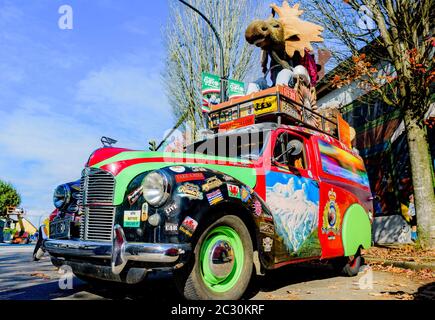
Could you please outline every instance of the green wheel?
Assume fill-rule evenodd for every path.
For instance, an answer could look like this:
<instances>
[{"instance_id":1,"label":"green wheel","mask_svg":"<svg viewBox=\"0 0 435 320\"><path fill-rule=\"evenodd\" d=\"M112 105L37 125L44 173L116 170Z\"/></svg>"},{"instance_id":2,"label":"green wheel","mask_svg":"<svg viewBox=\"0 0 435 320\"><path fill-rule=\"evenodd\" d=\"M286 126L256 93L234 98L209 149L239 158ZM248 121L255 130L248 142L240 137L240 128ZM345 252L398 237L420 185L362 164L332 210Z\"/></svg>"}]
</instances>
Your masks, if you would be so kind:
<instances>
[{"instance_id":1,"label":"green wheel","mask_svg":"<svg viewBox=\"0 0 435 320\"><path fill-rule=\"evenodd\" d=\"M253 250L252 241L248 230L242 220L236 216L231 215L227 215L222 217L208 227L201 235L194 249L193 266L189 272L187 266L179 271L175 274L177 286L183 295L188 299L196 300L201 299L223 299L228 300L241 298L249 284L253 268Z\"/></svg>"}]
</instances>

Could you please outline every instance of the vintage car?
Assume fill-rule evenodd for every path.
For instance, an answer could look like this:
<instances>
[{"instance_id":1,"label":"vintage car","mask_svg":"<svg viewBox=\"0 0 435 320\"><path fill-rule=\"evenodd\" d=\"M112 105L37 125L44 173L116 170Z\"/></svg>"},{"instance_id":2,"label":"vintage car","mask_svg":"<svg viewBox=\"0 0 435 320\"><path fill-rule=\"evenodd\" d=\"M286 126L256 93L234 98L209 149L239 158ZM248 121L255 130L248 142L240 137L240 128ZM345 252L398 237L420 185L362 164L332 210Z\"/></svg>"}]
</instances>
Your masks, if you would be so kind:
<instances>
[{"instance_id":1,"label":"vintage car","mask_svg":"<svg viewBox=\"0 0 435 320\"><path fill-rule=\"evenodd\" d=\"M66 223L71 228L63 233L52 234L42 243L56 264L68 264L77 276L89 280L93 278L132 284L140 282L152 271L172 270L178 289L187 299L238 299L242 297L254 275L289 264L318 259L324 260L331 259L346 275L356 275L362 262L361 249L371 247L371 219L373 208L370 189L362 158L353 149L332 135L295 120L277 107L273 103L262 107L254 123L236 128L236 124L221 126L229 130L218 130L204 139L188 146L185 153L144 152L112 147L99 148L90 156L82 173L79 201L81 225ZM271 108L273 114L280 117L273 122L264 121L265 109ZM225 122L236 121L218 115L211 129ZM257 113L255 100L251 109ZM241 108L247 106L245 102L236 107ZM284 124L287 120L298 125ZM242 113L239 108L233 115Z\"/></svg>"}]
</instances>

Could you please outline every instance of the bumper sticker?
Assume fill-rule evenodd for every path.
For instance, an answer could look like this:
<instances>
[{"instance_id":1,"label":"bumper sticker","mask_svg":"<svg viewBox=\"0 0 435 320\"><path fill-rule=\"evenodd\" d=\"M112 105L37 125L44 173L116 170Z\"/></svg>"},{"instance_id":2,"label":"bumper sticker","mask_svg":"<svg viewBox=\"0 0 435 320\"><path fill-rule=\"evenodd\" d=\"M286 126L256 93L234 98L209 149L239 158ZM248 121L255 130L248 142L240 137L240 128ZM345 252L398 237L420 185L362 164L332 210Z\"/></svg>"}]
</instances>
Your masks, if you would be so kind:
<instances>
[{"instance_id":1,"label":"bumper sticker","mask_svg":"<svg viewBox=\"0 0 435 320\"><path fill-rule=\"evenodd\" d=\"M264 240L262 241L264 252L271 252L273 243L273 239L269 238L271 237L267 237L262 239Z\"/></svg>"},{"instance_id":2,"label":"bumper sticker","mask_svg":"<svg viewBox=\"0 0 435 320\"><path fill-rule=\"evenodd\" d=\"M185 168L182 166L173 166L169 167L170 170L177 173L181 173L185 172Z\"/></svg>"},{"instance_id":3,"label":"bumper sticker","mask_svg":"<svg viewBox=\"0 0 435 320\"><path fill-rule=\"evenodd\" d=\"M231 184L227 184L228 196L231 197L236 198L240 198L240 187L236 185Z\"/></svg>"},{"instance_id":4,"label":"bumper sticker","mask_svg":"<svg viewBox=\"0 0 435 320\"><path fill-rule=\"evenodd\" d=\"M128 201L130 205L133 205L138 199L142 194L143 190L142 186L141 186L128 195Z\"/></svg>"},{"instance_id":5,"label":"bumper sticker","mask_svg":"<svg viewBox=\"0 0 435 320\"><path fill-rule=\"evenodd\" d=\"M198 186L190 183L185 183L177 188L177 191L180 197L186 197L192 200L202 200L203 198L203 194L200 190Z\"/></svg>"},{"instance_id":6,"label":"bumper sticker","mask_svg":"<svg viewBox=\"0 0 435 320\"><path fill-rule=\"evenodd\" d=\"M141 221L147 221L148 217L148 203L146 202L144 202L142 206L141 215Z\"/></svg>"},{"instance_id":7,"label":"bumper sticker","mask_svg":"<svg viewBox=\"0 0 435 320\"><path fill-rule=\"evenodd\" d=\"M194 172L206 172L207 170L203 167L193 167L190 169Z\"/></svg>"},{"instance_id":8,"label":"bumper sticker","mask_svg":"<svg viewBox=\"0 0 435 320\"><path fill-rule=\"evenodd\" d=\"M248 189L244 187L242 187L241 190L241 199L243 202L247 202L250 198L251 197L250 193Z\"/></svg>"},{"instance_id":9,"label":"bumper sticker","mask_svg":"<svg viewBox=\"0 0 435 320\"><path fill-rule=\"evenodd\" d=\"M261 234L262 233L270 235L274 235L274 226L272 224L268 223L260 222L259 229Z\"/></svg>"},{"instance_id":10,"label":"bumper sticker","mask_svg":"<svg viewBox=\"0 0 435 320\"><path fill-rule=\"evenodd\" d=\"M210 205L214 205L218 203L223 200L223 197L221 192L219 189L207 194L206 194L208 201Z\"/></svg>"},{"instance_id":11,"label":"bumper sticker","mask_svg":"<svg viewBox=\"0 0 435 320\"><path fill-rule=\"evenodd\" d=\"M178 225L175 223L165 223L165 232L170 233L176 233L178 230Z\"/></svg>"},{"instance_id":12,"label":"bumper sticker","mask_svg":"<svg viewBox=\"0 0 435 320\"><path fill-rule=\"evenodd\" d=\"M183 221L179 229L181 231L187 235L190 236L192 236L198 225L198 222L192 218L188 216L186 216L186 217Z\"/></svg>"},{"instance_id":13,"label":"bumper sticker","mask_svg":"<svg viewBox=\"0 0 435 320\"><path fill-rule=\"evenodd\" d=\"M199 180L204 180L205 178L203 173L187 173L183 174L177 174L175 177L176 182L179 183L188 181Z\"/></svg>"},{"instance_id":14,"label":"bumper sticker","mask_svg":"<svg viewBox=\"0 0 435 320\"><path fill-rule=\"evenodd\" d=\"M222 181L215 176L214 177L208 178L204 184L202 186L202 191L207 192L211 190L219 187L223 184Z\"/></svg>"},{"instance_id":15,"label":"bumper sticker","mask_svg":"<svg viewBox=\"0 0 435 320\"><path fill-rule=\"evenodd\" d=\"M260 202L261 201L256 200L256 202L255 200L253 204L254 210L254 212L256 216L260 217L262 213L262 206Z\"/></svg>"},{"instance_id":16,"label":"bumper sticker","mask_svg":"<svg viewBox=\"0 0 435 320\"><path fill-rule=\"evenodd\" d=\"M135 210L133 211L124 211L124 221L123 226L126 227L139 227L140 225L141 210Z\"/></svg>"},{"instance_id":17,"label":"bumper sticker","mask_svg":"<svg viewBox=\"0 0 435 320\"><path fill-rule=\"evenodd\" d=\"M173 212L178 209L178 205L177 207L176 203L173 203L169 205L164 208L165 213L168 215L169 215Z\"/></svg>"}]
</instances>

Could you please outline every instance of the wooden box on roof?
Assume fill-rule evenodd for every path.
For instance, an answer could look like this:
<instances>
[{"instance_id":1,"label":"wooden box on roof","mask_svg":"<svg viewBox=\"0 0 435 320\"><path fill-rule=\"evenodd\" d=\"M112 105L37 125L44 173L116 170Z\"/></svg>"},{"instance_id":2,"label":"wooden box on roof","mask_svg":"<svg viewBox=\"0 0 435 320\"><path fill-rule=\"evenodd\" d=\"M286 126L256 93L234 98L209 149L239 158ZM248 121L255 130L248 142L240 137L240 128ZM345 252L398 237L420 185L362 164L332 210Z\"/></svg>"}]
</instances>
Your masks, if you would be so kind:
<instances>
[{"instance_id":1,"label":"wooden box on roof","mask_svg":"<svg viewBox=\"0 0 435 320\"><path fill-rule=\"evenodd\" d=\"M279 124L300 125L321 131L334 137L338 138L337 117L330 118L315 111L301 103L295 90L286 86L277 86L262 91L216 105L211 107L210 118L210 128L219 131L225 131L245 126L256 123L267 122L275 122Z\"/></svg>"}]
</instances>

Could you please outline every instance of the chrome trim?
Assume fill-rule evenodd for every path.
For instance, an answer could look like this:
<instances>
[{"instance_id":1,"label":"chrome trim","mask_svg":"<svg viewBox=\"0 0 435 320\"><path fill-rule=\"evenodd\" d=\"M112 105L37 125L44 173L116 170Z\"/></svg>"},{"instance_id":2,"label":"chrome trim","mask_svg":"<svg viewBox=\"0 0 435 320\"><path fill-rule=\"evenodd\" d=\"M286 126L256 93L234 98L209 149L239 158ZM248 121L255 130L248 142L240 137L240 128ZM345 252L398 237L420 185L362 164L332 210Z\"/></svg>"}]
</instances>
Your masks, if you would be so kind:
<instances>
[{"instance_id":1,"label":"chrome trim","mask_svg":"<svg viewBox=\"0 0 435 320\"><path fill-rule=\"evenodd\" d=\"M218 240L213 246L210 251L208 258L208 262L211 272L216 278L220 279L224 279L230 274L233 269L235 260L234 255L234 250L228 241L224 240Z\"/></svg>"},{"instance_id":2,"label":"chrome trim","mask_svg":"<svg viewBox=\"0 0 435 320\"><path fill-rule=\"evenodd\" d=\"M129 243L125 241L122 256L122 260L127 261L154 262L169 263L176 262L181 255L191 250L190 244L177 244L141 243ZM43 246L45 250L54 255L64 257L100 258L101 259L112 259L113 252L112 254L113 247L112 243L91 241L71 240L60 240L48 239L44 241Z\"/></svg>"},{"instance_id":3,"label":"chrome trim","mask_svg":"<svg viewBox=\"0 0 435 320\"><path fill-rule=\"evenodd\" d=\"M168 178L167 174L163 171L159 169L160 170L155 170L147 173L144 177L141 183L142 188L143 186L143 182L149 174L154 173L160 174L162 176L164 183L164 189L162 197L158 203L154 205L150 204L146 199L145 194L145 192L143 192L143 196L145 200L150 206L155 207L160 207L167 203L167 201L169 198L171 194L171 185Z\"/></svg>"},{"instance_id":4,"label":"chrome trim","mask_svg":"<svg viewBox=\"0 0 435 320\"><path fill-rule=\"evenodd\" d=\"M46 225L44 224L42 225L41 225L39 229L40 233L40 235L39 236L43 239L41 240L45 240L49 238L47 234L46 233Z\"/></svg>"},{"instance_id":5,"label":"chrome trim","mask_svg":"<svg viewBox=\"0 0 435 320\"><path fill-rule=\"evenodd\" d=\"M115 216L115 207L112 205L113 203L115 184L115 179L111 173L97 168L91 168L87 167L82 171L82 175L80 183L80 193L78 203L80 210L81 217L80 240L101 241L111 242L112 240L114 218Z\"/></svg>"}]
</instances>

